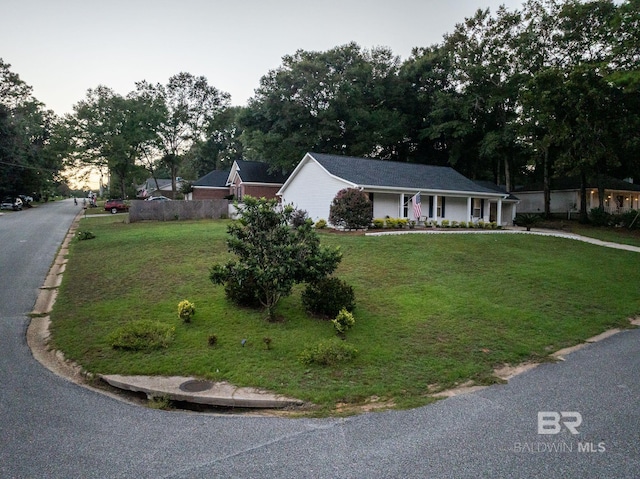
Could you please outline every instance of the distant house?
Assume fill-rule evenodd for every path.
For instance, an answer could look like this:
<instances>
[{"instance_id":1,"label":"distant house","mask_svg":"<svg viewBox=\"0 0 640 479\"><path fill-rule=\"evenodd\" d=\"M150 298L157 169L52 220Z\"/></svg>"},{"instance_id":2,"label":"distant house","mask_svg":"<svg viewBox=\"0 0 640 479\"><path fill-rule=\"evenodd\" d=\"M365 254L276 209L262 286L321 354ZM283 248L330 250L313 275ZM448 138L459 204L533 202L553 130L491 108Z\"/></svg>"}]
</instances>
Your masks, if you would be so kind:
<instances>
[{"instance_id":1,"label":"distant house","mask_svg":"<svg viewBox=\"0 0 640 479\"><path fill-rule=\"evenodd\" d=\"M277 193L285 204L292 204L297 208L305 210L313 220L328 219L330 206L337 192L345 188L358 188L367 193L373 204L373 218L386 217L416 219L420 221L435 221L439 223L443 220L466 222L494 221L502 225L511 225L516 212L517 199L494 185L490 187L476 183L449 167L404 163L363 158L313 153L307 153ZM414 217L413 198L420 192L421 215L418 219Z\"/></svg>"},{"instance_id":2,"label":"distant house","mask_svg":"<svg viewBox=\"0 0 640 479\"><path fill-rule=\"evenodd\" d=\"M171 179L160 179L148 178L143 185L138 186L137 191L137 198L141 199L145 199L152 196L165 196L174 200ZM178 177L176 180L176 192L179 193L184 181L182 178Z\"/></svg>"},{"instance_id":3,"label":"distant house","mask_svg":"<svg viewBox=\"0 0 640 479\"><path fill-rule=\"evenodd\" d=\"M630 180L620 180L612 178L603 178L600 183L604 188L604 209L610 213L621 213L626 211L639 209L640 195L640 185L635 184ZM580 212L581 198L580 178L575 177L553 180L550 197L550 214L569 215ZM518 208L519 212L526 213L544 213L544 194L542 185L534 185L526 188L517 188L516 193L520 201ZM586 189L586 202L587 212L594 208L599 207L599 195L597 182L588 182Z\"/></svg>"},{"instance_id":4,"label":"distant house","mask_svg":"<svg viewBox=\"0 0 640 479\"><path fill-rule=\"evenodd\" d=\"M191 200L199 200L222 199L228 197L230 194L230 189L227 183L229 176L229 171L215 170L210 172L193 183L192 187L192 192L187 195L186 199Z\"/></svg>"},{"instance_id":5,"label":"distant house","mask_svg":"<svg viewBox=\"0 0 640 479\"><path fill-rule=\"evenodd\" d=\"M233 195L233 198L241 202L243 197L247 195L258 197L275 198L278 191L286 179L284 174L269 172L270 165L263 162L240 160L236 160L229 171L220 171L214 170L196 181L193 185L193 191L190 198L194 200L221 198Z\"/></svg>"}]
</instances>

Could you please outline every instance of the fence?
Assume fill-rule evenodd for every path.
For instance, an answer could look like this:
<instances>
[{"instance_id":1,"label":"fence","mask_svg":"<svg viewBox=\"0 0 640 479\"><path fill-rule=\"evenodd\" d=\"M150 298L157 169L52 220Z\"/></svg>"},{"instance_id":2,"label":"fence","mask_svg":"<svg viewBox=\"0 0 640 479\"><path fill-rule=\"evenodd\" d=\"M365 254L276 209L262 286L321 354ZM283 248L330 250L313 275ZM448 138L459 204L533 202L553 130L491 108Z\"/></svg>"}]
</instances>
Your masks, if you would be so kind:
<instances>
[{"instance_id":1,"label":"fence","mask_svg":"<svg viewBox=\"0 0 640 479\"><path fill-rule=\"evenodd\" d=\"M135 200L131 201L129 213L129 219L130 223L147 220L156 221L165 221L199 219L216 219L227 217L229 212L229 201L222 199L214 199L212 200L202 200L186 201L182 200L168 201L161 201L157 200L153 201Z\"/></svg>"}]
</instances>

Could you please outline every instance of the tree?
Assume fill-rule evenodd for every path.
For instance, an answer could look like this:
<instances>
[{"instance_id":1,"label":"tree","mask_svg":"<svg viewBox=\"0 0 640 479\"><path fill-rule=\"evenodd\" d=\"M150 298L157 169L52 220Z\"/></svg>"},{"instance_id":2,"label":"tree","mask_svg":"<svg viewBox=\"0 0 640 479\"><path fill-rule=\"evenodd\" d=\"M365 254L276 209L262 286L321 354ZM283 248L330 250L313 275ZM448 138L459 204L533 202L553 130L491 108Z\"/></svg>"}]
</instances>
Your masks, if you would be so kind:
<instances>
[{"instance_id":1,"label":"tree","mask_svg":"<svg viewBox=\"0 0 640 479\"><path fill-rule=\"evenodd\" d=\"M330 207L330 214L329 219L332 224L338 227L343 227L349 229L356 229L367 228L371 223L373 215L372 204L367 194L360 190L355 188L346 188L338 192L334 198Z\"/></svg>"},{"instance_id":2,"label":"tree","mask_svg":"<svg viewBox=\"0 0 640 479\"><path fill-rule=\"evenodd\" d=\"M231 282L240 287L250 284L252 294L267 311L270 321L276 320L275 308L281 298L290 294L294 284L318 280L332 273L341 261L341 254L338 248L321 247L319 239L312 227L312 222L308 221L295 229L290 226L293 207L279 208L275 200L258 199L245 196L240 218L228 227L229 237L227 241L229 249L237 258L224 265L216 265L211 269L210 278L213 283L221 285Z\"/></svg>"},{"instance_id":3,"label":"tree","mask_svg":"<svg viewBox=\"0 0 640 479\"><path fill-rule=\"evenodd\" d=\"M216 116L228 107L230 100L229 94L210 86L204 76L197 77L189 73L182 72L171 77L166 86L159 84L153 85L145 81L136 83L138 94L163 105L165 110L165 115L156 131L157 135L157 146L160 152L160 160L171 173L172 189L175 196L176 190L176 178L183 159L183 155L187 152L196 144L205 140L206 133L211 127Z\"/></svg>"},{"instance_id":4,"label":"tree","mask_svg":"<svg viewBox=\"0 0 640 479\"><path fill-rule=\"evenodd\" d=\"M53 112L45 109L44 105L32 96L32 88L20 79L19 75L10 71L10 65L0 60L0 194L29 194L38 196L61 181L60 172L63 166L64 151L59 148L63 143L52 144L52 132L57 129L59 120Z\"/></svg>"},{"instance_id":5,"label":"tree","mask_svg":"<svg viewBox=\"0 0 640 479\"><path fill-rule=\"evenodd\" d=\"M115 93L109 87L99 86L97 88L88 90L85 100L74 105L74 115L69 120L70 127L74 130L76 141L76 156L79 164L89 164L99 169L108 168L113 182L118 182L121 197L125 198L127 185L134 180L134 174L138 171L137 164L156 139L156 132L162 117L151 98L134 94L124 97Z\"/></svg>"},{"instance_id":6,"label":"tree","mask_svg":"<svg viewBox=\"0 0 640 479\"><path fill-rule=\"evenodd\" d=\"M407 159L402 151L405 135L405 118L400 108L404 92L398 74L400 60L387 49L380 48L365 52L355 42L323 52L298 51L293 55L284 56L282 65L261 78L260 85L240 119L244 129L241 139L248 157L267 160L276 170L291 171L306 152L311 151L359 156L374 156L386 159Z\"/></svg>"}]
</instances>

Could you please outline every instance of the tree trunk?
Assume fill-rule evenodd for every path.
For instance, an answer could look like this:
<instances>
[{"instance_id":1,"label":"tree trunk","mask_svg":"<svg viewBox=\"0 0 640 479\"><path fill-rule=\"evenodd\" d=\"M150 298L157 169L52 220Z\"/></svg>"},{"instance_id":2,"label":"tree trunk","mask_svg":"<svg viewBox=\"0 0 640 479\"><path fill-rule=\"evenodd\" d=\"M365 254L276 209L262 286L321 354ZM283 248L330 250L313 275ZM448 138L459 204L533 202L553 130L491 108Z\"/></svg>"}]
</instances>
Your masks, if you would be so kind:
<instances>
[{"instance_id":1,"label":"tree trunk","mask_svg":"<svg viewBox=\"0 0 640 479\"><path fill-rule=\"evenodd\" d=\"M545 147L543 162L543 184L544 206L544 215L547 220L550 216L550 211L551 189L550 185L549 162L549 146Z\"/></svg>"},{"instance_id":2,"label":"tree trunk","mask_svg":"<svg viewBox=\"0 0 640 479\"><path fill-rule=\"evenodd\" d=\"M504 164L505 184L506 190L507 192L511 192L513 188L510 170L510 158L506 156Z\"/></svg>"},{"instance_id":3,"label":"tree trunk","mask_svg":"<svg viewBox=\"0 0 640 479\"><path fill-rule=\"evenodd\" d=\"M586 176L583 169L580 175L580 222L584 224L589 222L587 209L586 192Z\"/></svg>"}]
</instances>

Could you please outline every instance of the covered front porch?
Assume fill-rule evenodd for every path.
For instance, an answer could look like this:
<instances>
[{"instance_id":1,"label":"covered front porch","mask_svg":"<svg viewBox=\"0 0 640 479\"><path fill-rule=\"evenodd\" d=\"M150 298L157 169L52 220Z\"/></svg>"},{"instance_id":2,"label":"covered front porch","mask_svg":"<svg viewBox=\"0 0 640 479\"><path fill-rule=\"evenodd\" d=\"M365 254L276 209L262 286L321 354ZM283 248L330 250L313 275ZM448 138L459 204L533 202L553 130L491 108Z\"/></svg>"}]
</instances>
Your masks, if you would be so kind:
<instances>
[{"instance_id":1,"label":"covered front porch","mask_svg":"<svg viewBox=\"0 0 640 479\"><path fill-rule=\"evenodd\" d=\"M420 192L420 201L419 216L417 210L414 206L416 192L367 191L372 202L374 218L405 218L423 224L430 222L435 222L439 224L444 220L471 223L476 223L480 221L495 222L501 226L511 224L515 216L515 202L505 201L504 195L474 195L456 194L441 192Z\"/></svg>"}]
</instances>

